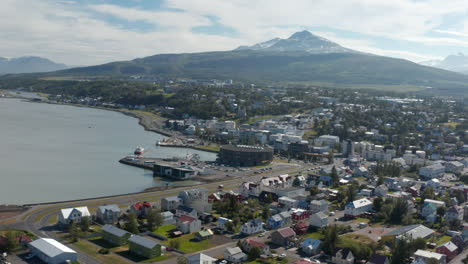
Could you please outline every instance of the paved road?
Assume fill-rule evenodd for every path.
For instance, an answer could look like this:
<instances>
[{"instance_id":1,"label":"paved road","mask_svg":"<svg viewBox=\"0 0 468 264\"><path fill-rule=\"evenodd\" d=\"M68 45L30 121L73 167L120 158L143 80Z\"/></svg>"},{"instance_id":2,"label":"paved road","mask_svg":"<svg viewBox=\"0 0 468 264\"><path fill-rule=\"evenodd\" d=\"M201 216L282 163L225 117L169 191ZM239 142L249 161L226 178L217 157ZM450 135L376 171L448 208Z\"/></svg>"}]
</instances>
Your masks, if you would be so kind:
<instances>
[{"instance_id":1,"label":"paved road","mask_svg":"<svg viewBox=\"0 0 468 264\"><path fill-rule=\"evenodd\" d=\"M116 204L124 206L128 206L138 201L155 201L168 196L175 195L180 191L191 187L186 186L177 188L160 191L140 193L136 194L118 196L114 197L93 199L84 201L57 203L58 204L49 204L34 206L29 210L13 218L2 220L6 223L16 219L16 223L6 224L0 224L0 230L14 229L27 230L39 237L59 239L55 233L51 229L49 220L56 215L61 208L80 206L87 206L91 208L108 203ZM265 176L276 176L288 173L295 173L303 171L305 164L289 164L291 167L285 170L277 171L268 171L261 174L257 174L220 181L215 183L202 184L193 187L203 187L213 191L217 189L219 184L223 184L225 189L237 189L242 182L247 181L256 181ZM78 258L80 263L95 264L100 262L81 252L71 245L67 245L78 252ZM212 250L212 254L222 253L222 250L230 244L225 244L207 251Z\"/></svg>"}]
</instances>

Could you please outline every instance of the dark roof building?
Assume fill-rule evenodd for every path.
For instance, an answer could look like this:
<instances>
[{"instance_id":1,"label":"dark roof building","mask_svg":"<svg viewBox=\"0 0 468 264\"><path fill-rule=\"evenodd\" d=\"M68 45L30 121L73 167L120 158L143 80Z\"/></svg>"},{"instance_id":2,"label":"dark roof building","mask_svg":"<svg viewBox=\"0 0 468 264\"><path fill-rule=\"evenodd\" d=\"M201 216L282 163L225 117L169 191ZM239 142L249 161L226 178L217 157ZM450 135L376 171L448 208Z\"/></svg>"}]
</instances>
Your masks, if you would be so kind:
<instances>
[{"instance_id":1,"label":"dark roof building","mask_svg":"<svg viewBox=\"0 0 468 264\"><path fill-rule=\"evenodd\" d=\"M254 146L246 145L223 145L220 150L218 159L220 163L226 164L234 166L255 166L262 165L270 163L273 159L273 149L269 147Z\"/></svg>"}]
</instances>

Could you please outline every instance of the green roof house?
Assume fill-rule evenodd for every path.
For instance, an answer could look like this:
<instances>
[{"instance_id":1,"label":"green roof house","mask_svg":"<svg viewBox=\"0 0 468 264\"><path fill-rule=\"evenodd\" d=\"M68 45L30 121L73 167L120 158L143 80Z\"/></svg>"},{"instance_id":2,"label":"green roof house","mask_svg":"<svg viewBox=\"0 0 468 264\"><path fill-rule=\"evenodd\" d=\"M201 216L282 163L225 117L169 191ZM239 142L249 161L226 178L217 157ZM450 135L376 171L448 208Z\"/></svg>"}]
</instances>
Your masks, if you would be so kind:
<instances>
[{"instance_id":1,"label":"green roof house","mask_svg":"<svg viewBox=\"0 0 468 264\"><path fill-rule=\"evenodd\" d=\"M149 258L157 257L162 255L166 248L157 242L153 240L152 240L138 235L134 235L130 237L129 242L129 248L130 252L131 252L142 257Z\"/></svg>"},{"instance_id":2,"label":"green roof house","mask_svg":"<svg viewBox=\"0 0 468 264\"><path fill-rule=\"evenodd\" d=\"M132 234L124 230L108 224L107 224L102 227L101 231L103 239L112 244L119 246L121 246L128 243L129 238L133 235Z\"/></svg>"},{"instance_id":3,"label":"green roof house","mask_svg":"<svg viewBox=\"0 0 468 264\"><path fill-rule=\"evenodd\" d=\"M212 229L205 229L207 230L202 230L196 233L196 238L201 241L202 240L206 240L212 238L214 233L210 230Z\"/></svg>"}]
</instances>

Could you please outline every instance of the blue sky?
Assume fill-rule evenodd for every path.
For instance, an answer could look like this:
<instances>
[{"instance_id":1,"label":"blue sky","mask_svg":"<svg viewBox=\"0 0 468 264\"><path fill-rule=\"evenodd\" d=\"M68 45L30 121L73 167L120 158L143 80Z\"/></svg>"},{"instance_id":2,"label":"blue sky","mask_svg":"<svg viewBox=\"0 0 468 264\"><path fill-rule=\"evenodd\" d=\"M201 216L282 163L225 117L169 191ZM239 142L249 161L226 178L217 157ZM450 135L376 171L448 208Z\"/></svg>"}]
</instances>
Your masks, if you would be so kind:
<instances>
[{"instance_id":1,"label":"blue sky","mask_svg":"<svg viewBox=\"0 0 468 264\"><path fill-rule=\"evenodd\" d=\"M382 55L407 59L415 62L441 58L459 52L468 53L468 1L462 0L295 0L101 0L2 0L0 31L0 57L13 57L34 55L48 58L71 65L91 65L164 53L196 52L233 49L241 45L250 45L277 37L287 38L296 31L307 30L352 49Z\"/></svg>"}]
</instances>

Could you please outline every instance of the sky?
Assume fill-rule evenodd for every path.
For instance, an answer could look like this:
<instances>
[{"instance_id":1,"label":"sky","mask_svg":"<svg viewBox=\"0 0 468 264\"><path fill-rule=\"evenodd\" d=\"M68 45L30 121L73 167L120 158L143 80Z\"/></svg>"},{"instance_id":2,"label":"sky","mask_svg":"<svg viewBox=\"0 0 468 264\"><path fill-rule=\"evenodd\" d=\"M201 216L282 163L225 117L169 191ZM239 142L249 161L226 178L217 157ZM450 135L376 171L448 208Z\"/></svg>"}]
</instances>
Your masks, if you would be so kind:
<instances>
[{"instance_id":1,"label":"sky","mask_svg":"<svg viewBox=\"0 0 468 264\"><path fill-rule=\"evenodd\" d=\"M298 31L306 30L335 42L345 47L374 54L407 59L416 62L443 58L450 54L468 53L468 1L463 0L276 0L1 0L0 5L0 57L39 56L70 65L92 65L131 59L164 53L181 53L230 50L242 45L251 45L277 37L286 38Z\"/></svg>"}]
</instances>

